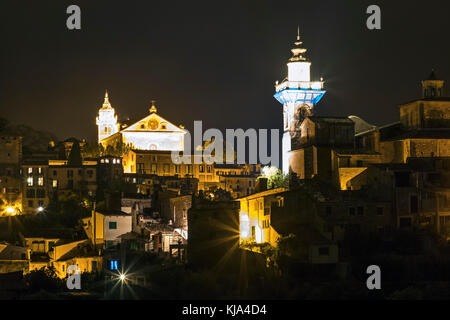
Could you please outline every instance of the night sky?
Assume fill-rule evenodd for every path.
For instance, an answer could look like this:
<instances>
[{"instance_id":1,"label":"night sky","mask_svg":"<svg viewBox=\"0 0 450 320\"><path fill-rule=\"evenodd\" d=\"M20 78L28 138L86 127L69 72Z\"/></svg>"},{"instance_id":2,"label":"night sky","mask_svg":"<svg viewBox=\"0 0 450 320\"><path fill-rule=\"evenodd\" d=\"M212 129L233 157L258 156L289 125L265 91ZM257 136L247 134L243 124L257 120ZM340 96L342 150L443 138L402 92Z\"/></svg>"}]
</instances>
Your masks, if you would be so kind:
<instances>
[{"instance_id":1,"label":"night sky","mask_svg":"<svg viewBox=\"0 0 450 320\"><path fill-rule=\"evenodd\" d=\"M152 99L156 99L159 114L176 124L183 124L191 130L194 120L203 120L204 128L282 128L282 106L273 98L275 81L283 79L287 74L286 63L299 25L308 57L312 63L312 81L324 77L327 93L317 107L317 115L347 116L356 114L371 123L381 125L397 120L397 104L420 97L420 83L434 67L439 77L450 81L449 0L409 1L301 1L267 1L261 0L211 1L78 1L45 0L33 1L2 0L0 6L0 115L15 124L23 123L38 129L53 132L61 139L72 137L96 139L95 117L102 104L105 88L109 91L111 103L121 118L131 117L137 120L146 115ZM382 31L371 31L366 28L366 7L371 4L379 4L382 11ZM82 31L69 31L66 27L66 8L71 4L80 5L82 13Z\"/></svg>"}]
</instances>

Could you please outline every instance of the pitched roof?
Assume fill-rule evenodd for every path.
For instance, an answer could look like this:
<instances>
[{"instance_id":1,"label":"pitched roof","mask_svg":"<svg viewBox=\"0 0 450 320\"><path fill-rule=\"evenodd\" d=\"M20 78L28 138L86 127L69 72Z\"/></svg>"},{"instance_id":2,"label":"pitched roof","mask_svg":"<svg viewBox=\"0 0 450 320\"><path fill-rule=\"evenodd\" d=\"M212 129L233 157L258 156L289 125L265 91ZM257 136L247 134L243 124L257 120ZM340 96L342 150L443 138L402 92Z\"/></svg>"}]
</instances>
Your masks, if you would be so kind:
<instances>
[{"instance_id":1,"label":"pitched roof","mask_svg":"<svg viewBox=\"0 0 450 320\"><path fill-rule=\"evenodd\" d=\"M391 136L384 139L382 140L387 140L394 141L392 140L411 139L450 139L450 128L439 128L437 129L422 129L405 131L396 135Z\"/></svg>"},{"instance_id":2,"label":"pitched roof","mask_svg":"<svg viewBox=\"0 0 450 320\"><path fill-rule=\"evenodd\" d=\"M355 135L364 132L368 132L368 131L376 129L376 126L372 125L368 123L358 116L350 115L351 116L347 117L355 123Z\"/></svg>"},{"instance_id":3,"label":"pitched roof","mask_svg":"<svg viewBox=\"0 0 450 320\"><path fill-rule=\"evenodd\" d=\"M140 120L122 129L120 132L133 132L137 131L154 132L174 132L185 133L185 130L175 125L162 117L155 112L152 113ZM159 124L161 123L166 123L167 128L162 130L158 124L157 128L149 128L146 126L145 128L141 128L141 124L147 123L151 121L151 120L155 121Z\"/></svg>"},{"instance_id":4,"label":"pitched roof","mask_svg":"<svg viewBox=\"0 0 450 320\"><path fill-rule=\"evenodd\" d=\"M353 125L354 123L352 120L347 117L325 117L311 116L307 117L307 118L314 122L321 123L335 123L340 124Z\"/></svg>"},{"instance_id":5,"label":"pitched roof","mask_svg":"<svg viewBox=\"0 0 450 320\"><path fill-rule=\"evenodd\" d=\"M97 212L105 216L131 216L131 215L119 210L110 210L103 209L99 210L96 210Z\"/></svg>"}]
</instances>

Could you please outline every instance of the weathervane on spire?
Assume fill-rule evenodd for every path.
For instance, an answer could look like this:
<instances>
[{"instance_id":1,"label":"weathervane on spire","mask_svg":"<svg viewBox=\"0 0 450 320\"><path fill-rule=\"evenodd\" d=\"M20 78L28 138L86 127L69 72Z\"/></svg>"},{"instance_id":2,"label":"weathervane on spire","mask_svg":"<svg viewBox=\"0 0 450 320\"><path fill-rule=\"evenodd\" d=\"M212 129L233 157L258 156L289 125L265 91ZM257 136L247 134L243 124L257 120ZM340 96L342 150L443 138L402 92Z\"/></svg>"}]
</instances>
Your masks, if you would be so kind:
<instances>
[{"instance_id":1,"label":"weathervane on spire","mask_svg":"<svg viewBox=\"0 0 450 320\"><path fill-rule=\"evenodd\" d=\"M297 31L297 37L295 42L294 43L295 47L291 49L291 51L293 55L290 59L289 61L306 61L306 58L302 55L308 50L300 46L304 43L300 40L300 29L298 24Z\"/></svg>"},{"instance_id":2,"label":"weathervane on spire","mask_svg":"<svg viewBox=\"0 0 450 320\"><path fill-rule=\"evenodd\" d=\"M155 105L156 100L151 100L152 104L152 105L149 111L151 112L149 113L156 113L157 111L157 109Z\"/></svg>"},{"instance_id":3,"label":"weathervane on spire","mask_svg":"<svg viewBox=\"0 0 450 320\"><path fill-rule=\"evenodd\" d=\"M111 107L111 105L109 99L108 92L106 89L105 92L104 102L103 106L104 108Z\"/></svg>"}]
</instances>

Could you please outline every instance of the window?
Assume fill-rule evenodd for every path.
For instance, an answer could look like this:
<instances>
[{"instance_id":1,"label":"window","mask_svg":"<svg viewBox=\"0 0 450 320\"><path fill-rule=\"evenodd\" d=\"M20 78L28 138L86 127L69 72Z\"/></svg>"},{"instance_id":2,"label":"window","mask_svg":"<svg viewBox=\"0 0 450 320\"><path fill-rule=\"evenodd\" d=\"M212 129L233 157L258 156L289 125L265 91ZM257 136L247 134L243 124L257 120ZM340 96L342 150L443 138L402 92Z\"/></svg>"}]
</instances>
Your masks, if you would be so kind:
<instances>
[{"instance_id":1,"label":"window","mask_svg":"<svg viewBox=\"0 0 450 320\"><path fill-rule=\"evenodd\" d=\"M207 166L207 172L210 173L212 172L212 166Z\"/></svg>"},{"instance_id":2,"label":"window","mask_svg":"<svg viewBox=\"0 0 450 320\"><path fill-rule=\"evenodd\" d=\"M34 201L32 200L28 200L28 207L33 208L34 206Z\"/></svg>"},{"instance_id":3,"label":"window","mask_svg":"<svg viewBox=\"0 0 450 320\"><path fill-rule=\"evenodd\" d=\"M153 163L155 164L151 164L151 172L152 174L156 174L157 172L157 164Z\"/></svg>"},{"instance_id":4,"label":"window","mask_svg":"<svg viewBox=\"0 0 450 320\"><path fill-rule=\"evenodd\" d=\"M73 170L68 170L67 173L67 177L69 178L73 177Z\"/></svg>"},{"instance_id":5,"label":"window","mask_svg":"<svg viewBox=\"0 0 450 320\"><path fill-rule=\"evenodd\" d=\"M32 185L33 187L33 178L32 177L28 177L27 180L27 186L31 187Z\"/></svg>"},{"instance_id":6,"label":"window","mask_svg":"<svg viewBox=\"0 0 450 320\"><path fill-rule=\"evenodd\" d=\"M357 215L360 216L364 215L364 207L360 206L358 207L357 208Z\"/></svg>"},{"instance_id":7,"label":"window","mask_svg":"<svg viewBox=\"0 0 450 320\"><path fill-rule=\"evenodd\" d=\"M418 211L418 196L416 195L411 195L410 198L410 213L417 213Z\"/></svg>"},{"instance_id":8,"label":"window","mask_svg":"<svg viewBox=\"0 0 450 320\"><path fill-rule=\"evenodd\" d=\"M57 188L58 184L58 181L57 180L53 180L52 183L53 188Z\"/></svg>"},{"instance_id":9,"label":"window","mask_svg":"<svg viewBox=\"0 0 450 320\"><path fill-rule=\"evenodd\" d=\"M26 194L27 198L35 198L35 190L33 189L27 189Z\"/></svg>"},{"instance_id":10,"label":"window","mask_svg":"<svg viewBox=\"0 0 450 320\"><path fill-rule=\"evenodd\" d=\"M164 167L163 171L164 169L164 173L168 174L170 172L170 168L169 164L164 164L163 169Z\"/></svg>"},{"instance_id":11,"label":"window","mask_svg":"<svg viewBox=\"0 0 450 320\"><path fill-rule=\"evenodd\" d=\"M110 263L110 270L118 270L118 260L111 260Z\"/></svg>"},{"instance_id":12,"label":"window","mask_svg":"<svg viewBox=\"0 0 450 320\"><path fill-rule=\"evenodd\" d=\"M57 171L55 170L53 170L53 176L57 176Z\"/></svg>"},{"instance_id":13,"label":"window","mask_svg":"<svg viewBox=\"0 0 450 320\"><path fill-rule=\"evenodd\" d=\"M37 198L45 198L45 189L38 189L36 190Z\"/></svg>"},{"instance_id":14,"label":"window","mask_svg":"<svg viewBox=\"0 0 450 320\"><path fill-rule=\"evenodd\" d=\"M175 165L175 173L180 173L180 165Z\"/></svg>"},{"instance_id":15,"label":"window","mask_svg":"<svg viewBox=\"0 0 450 320\"><path fill-rule=\"evenodd\" d=\"M384 212L383 208L384 209L383 207L377 207L376 209L376 213L378 216L382 216L384 214L383 210Z\"/></svg>"},{"instance_id":16,"label":"window","mask_svg":"<svg viewBox=\"0 0 450 320\"><path fill-rule=\"evenodd\" d=\"M117 222L109 222L109 229L112 230L117 229Z\"/></svg>"},{"instance_id":17,"label":"window","mask_svg":"<svg viewBox=\"0 0 450 320\"><path fill-rule=\"evenodd\" d=\"M255 226L252 226L251 231L251 236L253 240L256 238L256 230Z\"/></svg>"},{"instance_id":18,"label":"window","mask_svg":"<svg viewBox=\"0 0 450 320\"><path fill-rule=\"evenodd\" d=\"M28 174L32 174L33 172L33 168L28 168Z\"/></svg>"},{"instance_id":19,"label":"window","mask_svg":"<svg viewBox=\"0 0 450 320\"><path fill-rule=\"evenodd\" d=\"M39 177L38 180L38 186L43 186L44 184L44 178L43 177Z\"/></svg>"},{"instance_id":20,"label":"window","mask_svg":"<svg viewBox=\"0 0 450 320\"><path fill-rule=\"evenodd\" d=\"M329 247L319 247L318 252L319 250L319 255L322 256L329 256Z\"/></svg>"},{"instance_id":21,"label":"window","mask_svg":"<svg viewBox=\"0 0 450 320\"><path fill-rule=\"evenodd\" d=\"M199 172L203 173L204 171L204 167L205 166L201 165L199 167Z\"/></svg>"},{"instance_id":22,"label":"window","mask_svg":"<svg viewBox=\"0 0 450 320\"><path fill-rule=\"evenodd\" d=\"M349 207L349 215L351 216L355 216L356 212L355 208L353 207Z\"/></svg>"},{"instance_id":23,"label":"window","mask_svg":"<svg viewBox=\"0 0 450 320\"><path fill-rule=\"evenodd\" d=\"M192 174L192 165L187 165L187 172L188 174Z\"/></svg>"}]
</instances>

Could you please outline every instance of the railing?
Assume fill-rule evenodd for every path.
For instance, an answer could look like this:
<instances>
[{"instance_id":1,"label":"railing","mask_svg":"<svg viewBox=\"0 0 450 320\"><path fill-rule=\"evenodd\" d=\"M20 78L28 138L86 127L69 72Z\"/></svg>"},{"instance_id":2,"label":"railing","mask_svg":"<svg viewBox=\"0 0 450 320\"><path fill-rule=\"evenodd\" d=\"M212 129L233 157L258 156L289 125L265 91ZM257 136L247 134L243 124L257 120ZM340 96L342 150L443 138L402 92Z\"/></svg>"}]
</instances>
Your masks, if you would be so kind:
<instances>
[{"instance_id":1,"label":"railing","mask_svg":"<svg viewBox=\"0 0 450 320\"><path fill-rule=\"evenodd\" d=\"M322 90L324 82L322 81L317 81L313 82L309 81L285 81L283 82L275 85L276 91L277 92L287 88L294 89L315 90Z\"/></svg>"}]
</instances>

